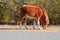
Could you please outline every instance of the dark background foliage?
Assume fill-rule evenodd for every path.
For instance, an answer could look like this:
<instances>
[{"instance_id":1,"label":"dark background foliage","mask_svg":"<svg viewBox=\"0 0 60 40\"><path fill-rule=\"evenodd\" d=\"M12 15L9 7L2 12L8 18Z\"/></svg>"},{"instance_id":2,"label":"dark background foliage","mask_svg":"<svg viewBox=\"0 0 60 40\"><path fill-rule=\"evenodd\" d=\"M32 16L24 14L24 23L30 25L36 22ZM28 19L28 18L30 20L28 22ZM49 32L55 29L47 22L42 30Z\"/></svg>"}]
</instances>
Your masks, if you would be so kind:
<instances>
[{"instance_id":1,"label":"dark background foliage","mask_svg":"<svg viewBox=\"0 0 60 40\"><path fill-rule=\"evenodd\" d=\"M19 16L20 18L19 12L19 8L23 5L27 4L34 5L42 5L46 10L49 17L50 24L53 25L59 25L60 23L60 0L0 0L0 24L19 24ZM34 20L29 19L27 20L30 25L33 21Z\"/></svg>"}]
</instances>

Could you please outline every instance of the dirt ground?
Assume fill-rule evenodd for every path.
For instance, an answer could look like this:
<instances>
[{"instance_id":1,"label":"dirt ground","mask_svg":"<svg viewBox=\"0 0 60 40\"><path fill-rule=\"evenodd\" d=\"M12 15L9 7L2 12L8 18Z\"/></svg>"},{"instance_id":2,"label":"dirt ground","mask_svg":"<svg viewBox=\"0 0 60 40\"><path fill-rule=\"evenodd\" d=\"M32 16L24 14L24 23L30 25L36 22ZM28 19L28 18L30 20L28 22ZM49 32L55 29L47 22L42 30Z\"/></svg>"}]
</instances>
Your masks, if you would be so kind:
<instances>
[{"instance_id":1,"label":"dirt ground","mask_svg":"<svg viewBox=\"0 0 60 40\"><path fill-rule=\"evenodd\" d=\"M33 26L28 26L28 30L26 29L25 28L23 25L21 29L19 29L19 25L0 25L0 32L60 32L60 25L51 25L44 30L42 29L39 30L37 26L36 25L35 30L31 27Z\"/></svg>"}]
</instances>

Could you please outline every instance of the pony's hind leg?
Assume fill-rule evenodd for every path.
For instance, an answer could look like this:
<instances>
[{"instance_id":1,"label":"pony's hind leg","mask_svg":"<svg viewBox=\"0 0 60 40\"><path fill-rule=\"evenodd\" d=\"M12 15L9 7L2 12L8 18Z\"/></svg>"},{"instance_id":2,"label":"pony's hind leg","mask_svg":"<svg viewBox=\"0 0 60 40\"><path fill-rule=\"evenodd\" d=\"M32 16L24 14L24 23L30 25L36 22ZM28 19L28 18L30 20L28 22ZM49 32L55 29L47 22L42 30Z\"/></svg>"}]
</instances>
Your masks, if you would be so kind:
<instances>
[{"instance_id":1,"label":"pony's hind leg","mask_svg":"<svg viewBox=\"0 0 60 40\"><path fill-rule=\"evenodd\" d=\"M20 19L20 23L19 28L21 29L22 28L22 24L24 17L21 17Z\"/></svg>"},{"instance_id":2,"label":"pony's hind leg","mask_svg":"<svg viewBox=\"0 0 60 40\"><path fill-rule=\"evenodd\" d=\"M19 28L20 30L22 26L22 22L20 22Z\"/></svg>"}]
</instances>

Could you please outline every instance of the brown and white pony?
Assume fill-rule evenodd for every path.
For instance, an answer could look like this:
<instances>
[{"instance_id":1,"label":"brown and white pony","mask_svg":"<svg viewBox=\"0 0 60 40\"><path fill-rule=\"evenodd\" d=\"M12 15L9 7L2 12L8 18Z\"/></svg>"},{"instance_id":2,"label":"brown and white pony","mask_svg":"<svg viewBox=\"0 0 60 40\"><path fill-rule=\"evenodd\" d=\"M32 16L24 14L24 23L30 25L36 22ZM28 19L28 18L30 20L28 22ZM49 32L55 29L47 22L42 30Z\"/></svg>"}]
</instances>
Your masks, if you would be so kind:
<instances>
[{"instance_id":1,"label":"brown and white pony","mask_svg":"<svg viewBox=\"0 0 60 40\"><path fill-rule=\"evenodd\" d=\"M47 14L45 10L45 9L40 6L35 6L29 5L25 5L21 7L20 8L20 27L21 29L21 24L23 21L25 17L25 25L26 23L27 18L35 19L34 20L34 24L33 29L35 29L35 22L37 22L38 27L41 28L40 23L41 23L43 29L45 29L49 23L48 15ZM28 27L26 26L25 26L26 28Z\"/></svg>"}]
</instances>

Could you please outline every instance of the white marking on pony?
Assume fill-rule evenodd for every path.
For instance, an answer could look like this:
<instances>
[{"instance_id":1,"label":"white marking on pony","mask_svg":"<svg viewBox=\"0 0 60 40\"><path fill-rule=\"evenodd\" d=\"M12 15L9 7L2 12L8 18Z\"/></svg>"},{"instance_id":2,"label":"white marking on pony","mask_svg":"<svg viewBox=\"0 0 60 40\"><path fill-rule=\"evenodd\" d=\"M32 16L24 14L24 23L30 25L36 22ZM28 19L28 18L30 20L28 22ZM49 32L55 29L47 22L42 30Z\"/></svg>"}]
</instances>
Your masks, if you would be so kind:
<instances>
[{"instance_id":1,"label":"white marking on pony","mask_svg":"<svg viewBox=\"0 0 60 40\"><path fill-rule=\"evenodd\" d=\"M21 6L23 7L27 6L25 5Z\"/></svg>"},{"instance_id":2,"label":"white marking on pony","mask_svg":"<svg viewBox=\"0 0 60 40\"><path fill-rule=\"evenodd\" d=\"M23 5L22 7L28 6L31 7L31 6L34 7L36 6L28 5Z\"/></svg>"},{"instance_id":3,"label":"white marking on pony","mask_svg":"<svg viewBox=\"0 0 60 40\"><path fill-rule=\"evenodd\" d=\"M37 22L39 28L41 28L40 21Z\"/></svg>"},{"instance_id":4,"label":"white marking on pony","mask_svg":"<svg viewBox=\"0 0 60 40\"><path fill-rule=\"evenodd\" d=\"M26 18L35 19L36 19L36 17L32 17L28 15L26 15Z\"/></svg>"},{"instance_id":5,"label":"white marking on pony","mask_svg":"<svg viewBox=\"0 0 60 40\"><path fill-rule=\"evenodd\" d=\"M40 25L40 22L38 20L38 25Z\"/></svg>"}]
</instances>

